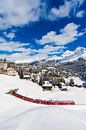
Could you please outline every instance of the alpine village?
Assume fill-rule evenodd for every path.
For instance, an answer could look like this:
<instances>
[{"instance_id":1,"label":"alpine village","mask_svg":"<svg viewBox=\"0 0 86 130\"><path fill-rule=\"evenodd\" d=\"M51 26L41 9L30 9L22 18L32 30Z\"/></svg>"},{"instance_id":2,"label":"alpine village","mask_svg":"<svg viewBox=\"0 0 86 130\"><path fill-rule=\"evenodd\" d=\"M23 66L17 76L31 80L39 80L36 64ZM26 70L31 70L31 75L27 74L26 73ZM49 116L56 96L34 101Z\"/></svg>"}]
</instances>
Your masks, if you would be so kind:
<instances>
[{"instance_id":1,"label":"alpine village","mask_svg":"<svg viewBox=\"0 0 86 130\"><path fill-rule=\"evenodd\" d=\"M62 91L68 91L67 86L76 87L81 88L82 87L86 88L86 83L79 84L79 83L77 84L72 77L77 77L84 80L85 81L86 79L86 60L82 58L79 58L78 60L70 62L60 63L59 61L51 60L46 61L42 60L43 61L38 61L30 63L16 63L8 61L5 59L0 59L0 74L6 74L4 75L14 76L18 75L20 79L25 80L31 80L31 81L36 83L42 87L43 91L52 91L54 87L55 88L57 87ZM64 79L68 79L69 77L69 81Z\"/></svg>"}]
</instances>

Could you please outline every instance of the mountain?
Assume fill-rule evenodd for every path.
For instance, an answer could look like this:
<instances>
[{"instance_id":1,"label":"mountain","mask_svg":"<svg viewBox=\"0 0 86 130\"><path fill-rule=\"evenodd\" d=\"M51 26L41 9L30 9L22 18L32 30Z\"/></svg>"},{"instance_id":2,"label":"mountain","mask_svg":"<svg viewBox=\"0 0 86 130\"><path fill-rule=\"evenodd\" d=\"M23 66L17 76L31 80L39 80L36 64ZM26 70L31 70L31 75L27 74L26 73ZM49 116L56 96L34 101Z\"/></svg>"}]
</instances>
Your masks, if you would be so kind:
<instances>
[{"instance_id":1,"label":"mountain","mask_svg":"<svg viewBox=\"0 0 86 130\"><path fill-rule=\"evenodd\" d=\"M77 47L74 51L70 51L68 50L63 53L61 57L61 60L59 61L64 62L68 62L75 61L80 58L86 59L86 48L81 47Z\"/></svg>"}]
</instances>

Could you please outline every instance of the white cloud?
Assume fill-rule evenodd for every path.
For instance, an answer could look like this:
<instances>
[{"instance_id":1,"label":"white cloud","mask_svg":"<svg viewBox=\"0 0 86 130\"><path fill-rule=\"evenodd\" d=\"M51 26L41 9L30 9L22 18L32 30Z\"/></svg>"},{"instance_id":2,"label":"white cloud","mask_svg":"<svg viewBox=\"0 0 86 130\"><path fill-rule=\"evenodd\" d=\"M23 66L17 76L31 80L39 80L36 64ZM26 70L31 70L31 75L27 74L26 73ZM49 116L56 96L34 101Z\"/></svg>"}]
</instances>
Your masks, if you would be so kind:
<instances>
[{"instance_id":1,"label":"white cloud","mask_svg":"<svg viewBox=\"0 0 86 130\"><path fill-rule=\"evenodd\" d=\"M44 46L44 48L37 50L36 49L31 51L33 52L33 51L38 53L32 56L29 55L28 57L29 59L33 59L33 61L35 61L39 60L48 59L52 57L53 56L54 58L57 57L58 54L63 53L63 50L66 48L63 46L56 46L48 45ZM52 56L48 56L51 55L52 55Z\"/></svg>"},{"instance_id":2,"label":"white cloud","mask_svg":"<svg viewBox=\"0 0 86 130\"><path fill-rule=\"evenodd\" d=\"M13 53L9 55L7 54L0 54L0 58L4 59L5 58L10 61L19 61L17 62L22 61L28 61L26 62L30 61L29 62L45 59L49 57L48 56L47 54L37 54L33 56L29 55L29 51L27 54L23 52L18 53L18 52L14 53Z\"/></svg>"},{"instance_id":3,"label":"white cloud","mask_svg":"<svg viewBox=\"0 0 86 130\"><path fill-rule=\"evenodd\" d=\"M7 52L7 54L0 54L1 58L8 58L6 59L14 61L19 60L25 60L25 59L29 61L34 61L39 60L46 59L50 58L50 55L57 56L58 54L62 54L64 51L64 49L66 49L64 45L69 43L77 39L77 37L81 36L85 32L78 32L79 25L77 25L73 23L68 23L70 24L67 24L64 28L60 30L60 34L57 35L56 32L52 31L43 36L41 40L37 40L38 43L42 45L45 45L43 48L37 49L32 49L29 47L30 43L22 43L15 41L17 42L12 41L8 42L4 40L6 39L0 38L1 43L0 44L0 51L6 51L11 53L10 56ZM46 44L47 43L54 43L53 45L51 44L46 45Z\"/></svg>"},{"instance_id":4,"label":"white cloud","mask_svg":"<svg viewBox=\"0 0 86 130\"><path fill-rule=\"evenodd\" d=\"M70 17L71 10L74 15L75 15L77 8L79 8L84 2L84 0L69 0L71 1L65 0L64 4L60 6L59 7L59 8L54 7L51 9L49 14L48 19L52 20L56 20L57 18Z\"/></svg>"},{"instance_id":5,"label":"white cloud","mask_svg":"<svg viewBox=\"0 0 86 130\"><path fill-rule=\"evenodd\" d=\"M36 40L37 43L43 45L47 43L55 43L57 45L64 45L72 42L76 40L77 40L78 37L84 34L84 32L78 32L79 25L72 23L68 23L70 24L67 24L64 28L60 30L60 34L57 35L55 31L48 32L46 35L42 36L42 39L38 40Z\"/></svg>"},{"instance_id":6,"label":"white cloud","mask_svg":"<svg viewBox=\"0 0 86 130\"><path fill-rule=\"evenodd\" d=\"M0 51L5 51L8 53L0 54L0 58L5 58L11 61L21 60L20 59L22 60L23 58L23 60L27 58L28 58L28 56L34 51L26 46L29 46L29 43L25 43L15 42L13 41L9 42L5 41L6 40L0 39L4 41L2 43L0 43Z\"/></svg>"},{"instance_id":7,"label":"white cloud","mask_svg":"<svg viewBox=\"0 0 86 130\"><path fill-rule=\"evenodd\" d=\"M21 53L13 53L9 55L7 54L0 54L0 58L4 59L5 58L10 61L25 60L24 59L30 58L24 53L25 54Z\"/></svg>"},{"instance_id":8,"label":"white cloud","mask_svg":"<svg viewBox=\"0 0 86 130\"><path fill-rule=\"evenodd\" d=\"M28 51L29 53L29 49L27 49L24 47L29 45L29 43L25 43L15 42L13 41L9 42L3 41L5 42L0 43L0 51L15 52L13 51L23 52L27 52Z\"/></svg>"},{"instance_id":9,"label":"white cloud","mask_svg":"<svg viewBox=\"0 0 86 130\"><path fill-rule=\"evenodd\" d=\"M10 32L10 33L5 32L4 34L5 36L6 37L10 39L13 39L15 37L15 33L14 32Z\"/></svg>"},{"instance_id":10,"label":"white cloud","mask_svg":"<svg viewBox=\"0 0 86 130\"><path fill-rule=\"evenodd\" d=\"M56 7L54 7L52 8L48 17L49 17L50 20L54 20L55 19L69 16L70 11L72 7L71 8L71 3L68 1L66 1L64 5L60 6L58 10Z\"/></svg>"},{"instance_id":11,"label":"white cloud","mask_svg":"<svg viewBox=\"0 0 86 130\"><path fill-rule=\"evenodd\" d=\"M41 45L48 43L54 42L54 38L56 37L56 32L52 31L50 33L49 31L46 35L42 36L42 39L38 40L35 41L39 44L43 44Z\"/></svg>"},{"instance_id":12,"label":"white cloud","mask_svg":"<svg viewBox=\"0 0 86 130\"><path fill-rule=\"evenodd\" d=\"M5 41L5 39L1 37L0 38L0 43L6 42Z\"/></svg>"},{"instance_id":13,"label":"white cloud","mask_svg":"<svg viewBox=\"0 0 86 130\"><path fill-rule=\"evenodd\" d=\"M61 50L65 49L65 47L63 46L55 46L49 45L45 45L44 48L38 50L34 50L34 52L37 52L39 54L48 54L46 55L50 54L57 53L57 54L61 52Z\"/></svg>"},{"instance_id":14,"label":"white cloud","mask_svg":"<svg viewBox=\"0 0 86 130\"><path fill-rule=\"evenodd\" d=\"M44 4L40 1L42 0L0 0L0 17L1 15L0 20L0 29L9 28L7 27L16 26L21 26L27 24L31 22L38 21L41 15Z\"/></svg>"},{"instance_id":15,"label":"white cloud","mask_svg":"<svg viewBox=\"0 0 86 130\"><path fill-rule=\"evenodd\" d=\"M0 0L0 29L5 29L13 26L18 27L16 26L21 26L32 23L33 22L40 20L40 18L48 19L52 20L56 20L58 18L69 17L71 12L72 11L76 16L76 12L77 8L79 8L84 2L84 0L65 0L64 4L59 6L59 8L53 7L50 11L46 12L47 8L45 8L49 5L46 6L46 2L43 2L43 0Z\"/></svg>"},{"instance_id":16,"label":"white cloud","mask_svg":"<svg viewBox=\"0 0 86 130\"><path fill-rule=\"evenodd\" d=\"M79 11L76 15L76 17L81 18L84 16L85 12L83 10Z\"/></svg>"},{"instance_id":17,"label":"white cloud","mask_svg":"<svg viewBox=\"0 0 86 130\"><path fill-rule=\"evenodd\" d=\"M20 61L18 60L22 61L26 61L24 60L31 62L29 61L33 61L45 59L49 58L49 54L56 55L60 53L62 53L62 51L66 48L63 46L54 46L50 45L49 47L49 45L45 45L42 49L35 49L27 48L26 46L30 45L28 44L30 43L25 44L27 43L13 42L14 41L10 42L6 42L6 41L2 43L0 43L0 51L6 51L11 53L12 54L7 53L3 54L0 54L0 58L6 58L7 60L14 61Z\"/></svg>"}]
</instances>

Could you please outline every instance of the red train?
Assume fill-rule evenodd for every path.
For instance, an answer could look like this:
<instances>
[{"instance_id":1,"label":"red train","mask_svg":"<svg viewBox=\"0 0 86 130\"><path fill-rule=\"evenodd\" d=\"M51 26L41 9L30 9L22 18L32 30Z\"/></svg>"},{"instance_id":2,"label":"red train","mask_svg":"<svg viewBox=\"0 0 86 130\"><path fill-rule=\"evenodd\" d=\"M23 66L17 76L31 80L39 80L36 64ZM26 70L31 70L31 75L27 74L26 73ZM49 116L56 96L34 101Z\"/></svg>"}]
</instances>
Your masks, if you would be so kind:
<instances>
[{"instance_id":1,"label":"red train","mask_svg":"<svg viewBox=\"0 0 86 130\"><path fill-rule=\"evenodd\" d=\"M13 91L10 92L12 93L8 93L16 97L26 101L39 104L52 105L75 105L75 102L73 101L55 101L51 100L49 101L47 100L35 99L23 96L19 94L18 95L14 89Z\"/></svg>"}]
</instances>

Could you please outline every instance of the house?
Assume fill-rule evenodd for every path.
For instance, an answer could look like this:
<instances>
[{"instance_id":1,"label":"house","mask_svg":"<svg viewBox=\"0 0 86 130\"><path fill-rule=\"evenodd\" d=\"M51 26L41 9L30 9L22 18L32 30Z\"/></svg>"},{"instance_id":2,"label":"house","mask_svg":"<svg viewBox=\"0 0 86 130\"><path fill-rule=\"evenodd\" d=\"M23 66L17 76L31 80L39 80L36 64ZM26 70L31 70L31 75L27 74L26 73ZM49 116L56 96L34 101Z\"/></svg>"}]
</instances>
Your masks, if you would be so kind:
<instances>
[{"instance_id":1,"label":"house","mask_svg":"<svg viewBox=\"0 0 86 130\"><path fill-rule=\"evenodd\" d=\"M0 62L0 69L2 69L6 70L7 68L7 63L2 62L1 64Z\"/></svg>"},{"instance_id":2,"label":"house","mask_svg":"<svg viewBox=\"0 0 86 130\"><path fill-rule=\"evenodd\" d=\"M29 79L30 81L31 77L30 74L25 74L24 73L23 78L27 80Z\"/></svg>"},{"instance_id":3,"label":"house","mask_svg":"<svg viewBox=\"0 0 86 130\"><path fill-rule=\"evenodd\" d=\"M31 74L31 80L34 82L36 82L36 74L32 73Z\"/></svg>"},{"instance_id":4,"label":"house","mask_svg":"<svg viewBox=\"0 0 86 130\"><path fill-rule=\"evenodd\" d=\"M7 68L15 68L15 63L13 62L6 62L7 66Z\"/></svg>"},{"instance_id":5,"label":"house","mask_svg":"<svg viewBox=\"0 0 86 130\"><path fill-rule=\"evenodd\" d=\"M15 69L10 67L11 68L7 68L7 75L14 76L16 76L17 73Z\"/></svg>"},{"instance_id":6,"label":"house","mask_svg":"<svg viewBox=\"0 0 86 130\"><path fill-rule=\"evenodd\" d=\"M83 83L83 87L86 88L86 83Z\"/></svg>"},{"instance_id":7,"label":"house","mask_svg":"<svg viewBox=\"0 0 86 130\"><path fill-rule=\"evenodd\" d=\"M51 91L53 86L52 85L49 81L44 81L44 84L42 85L43 91Z\"/></svg>"},{"instance_id":8,"label":"house","mask_svg":"<svg viewBox=\"0 0 86 130\"><path fill-rule=\"evenodd\" d=\"M44 69L42 70L42 74L44 74L48 71L45 69Z\"/></svg>"},{"instance_id":9,"label":"house","mask_svg":"<svg viewBox=\"0 0 86 130\"><path fill-rule=\"evenodd\" d=\"M3 73L11 76L16 76L17 73L15 69L15 63L13 62L5 62L3 65Z\"/></svg>"},{"instance_id":10,"label":"house","mask_svg":"<svg viewBox=\"0 0 86 130\"><path fill-rule=\"evenodd\" d=\"M4 62L6 63L2 63L2 68L5 70L7 70L7 68L15 68L15 63L13 62ZM1 66L0 65L0 67L1 67Z\"/></svg>"},{"instance_id":11,"label":"house","mask_svg":"<svg viewBox=\"0 0 86 130\"><path fill-rule=\"evenodd\" d=\"M66 87L65 83L61 83L60 82L61 86L60 90L63 91L68 91L67 86Z\"/></svg>"}]
</instances>

